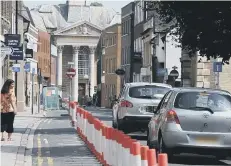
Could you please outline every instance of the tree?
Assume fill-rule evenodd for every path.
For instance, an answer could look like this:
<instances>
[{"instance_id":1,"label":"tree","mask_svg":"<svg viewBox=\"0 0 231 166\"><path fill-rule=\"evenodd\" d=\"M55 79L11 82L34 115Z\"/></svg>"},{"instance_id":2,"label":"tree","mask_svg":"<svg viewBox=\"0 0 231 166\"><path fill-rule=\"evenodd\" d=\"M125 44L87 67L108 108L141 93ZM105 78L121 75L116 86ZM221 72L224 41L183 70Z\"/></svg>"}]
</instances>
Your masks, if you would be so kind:
<instances>
[{"instance_id":1,"label":"tree","mask_svg":"<svg viewBox=\"0 0 231 166\"><path fill-rule=\"evenodd\" d=\"M93 2L89 5L92 6L102 6L100 7L104 6L100 3L98 2Z\"/></svg>"},{"instance_id":2,"label":"tree","mask_svg":"<svg viewBox=\"0 0 231 166\"><path fill-rule=\"evenodd\" d=\"M209 60L210 57L217 58L219 57L223 59L222 62L227 64L231 56L231 2L225 1L221 2L221 1L183 1L164 1L160 2L153 2L152 8L156 11L160 17L161 21L168 25L171 22L176 21L171 25L170 29L176 29L170 33L179 36L179 41L184 48L189 48L191 56L197 51L200 51L200 56L206 56Z\"/></svg>"}]
</instances>

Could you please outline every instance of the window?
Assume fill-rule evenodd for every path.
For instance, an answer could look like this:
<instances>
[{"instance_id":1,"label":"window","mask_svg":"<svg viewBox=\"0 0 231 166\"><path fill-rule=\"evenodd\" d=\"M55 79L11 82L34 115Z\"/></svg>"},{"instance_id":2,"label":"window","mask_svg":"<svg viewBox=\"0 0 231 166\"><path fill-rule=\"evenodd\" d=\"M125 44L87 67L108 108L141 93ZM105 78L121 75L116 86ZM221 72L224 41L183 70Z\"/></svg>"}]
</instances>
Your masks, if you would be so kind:
<instances>
[{"instance_id":1,"label":"window","mask_svg":"<svg viewBox=\"0 0 231 166\"><path fill-rule=\"evenodd\" d=\"M206 109L207 110L208 108L212 110L214 112L222 112L231 111L231 96L229 95L212 92L197 92L193 91L195 92L184 92L178 93L174 103L174 107L176 108L193 110L197 111Z\"/></svg>"},{"instance_id":2,"label":"window","mask_svg":"<svg viewBox=\"0 0 231 166\"><path fill-rule=\"evenodd\" d=\"M129 90L129 96L133 98L150 99L162 99L164 96L169 90L169 88L157 86L151 85L147 85L145 86L141 86L131 87Z\"/></svg>"},{"instance_id":3,"label":"window","mask_svg":"<svg viewBox=\"0 0 231 166\"><path fill-rule=\"evenodd\" d=\"M78 61L78 72L79 76L85 77L83 76L87 75L88 77L89 73L89 55L85 54L79 54Z\"/></svg>"}]
</instances>

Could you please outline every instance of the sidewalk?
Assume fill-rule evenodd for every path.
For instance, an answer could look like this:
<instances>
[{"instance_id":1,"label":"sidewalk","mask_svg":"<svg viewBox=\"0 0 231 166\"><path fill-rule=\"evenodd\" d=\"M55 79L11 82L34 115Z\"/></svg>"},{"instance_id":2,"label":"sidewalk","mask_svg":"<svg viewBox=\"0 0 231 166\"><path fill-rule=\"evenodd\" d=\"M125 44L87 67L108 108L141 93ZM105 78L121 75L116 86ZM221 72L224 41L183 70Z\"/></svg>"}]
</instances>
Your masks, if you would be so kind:
<instances>
[{"instance_id":1,"label":"sidewalk","mask_svg":"<svg viewBox=\"0 0 231 166\"><path fill-rule=\"evenodd\" d=\"M34 110L34 115L31 114L31 109L25 108L27 109L23 112L18 112L18 113L15 118L14 127L14 132L12 136L13 140L9 142L5 141L1 142L1 165L4 166L23 166L25 161L25 154L29 136L32 129L37 123L39 123L40 118L42 115L42 110L40 114L37 114L37 110L38 109ZM7 133L5 133L5 138L7 138Z\"/></svg>"}]
</instances>

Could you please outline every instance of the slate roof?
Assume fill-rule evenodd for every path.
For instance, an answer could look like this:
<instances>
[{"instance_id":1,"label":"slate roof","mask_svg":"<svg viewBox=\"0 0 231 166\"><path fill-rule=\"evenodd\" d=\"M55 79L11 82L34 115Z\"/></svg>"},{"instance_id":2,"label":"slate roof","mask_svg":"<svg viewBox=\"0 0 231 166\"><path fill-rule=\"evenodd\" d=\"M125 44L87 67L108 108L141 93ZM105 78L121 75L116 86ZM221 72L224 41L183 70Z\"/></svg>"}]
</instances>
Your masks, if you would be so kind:
<instances>
[{"instance_id":1,"label":"slate roof","mask_svg":"<svg viewBox=\"0 0 231 166\"><path fill-rule=\"evenodd\" d=\"M120 22L119 19L118 14L112 9L106 8L102 6L80 6L76 5L70 6L66 6L69 4L62 4L60 5L42 5L36 8L32 9L31 10L31 16L36 27L41 30L46 31L46 29L55 29L57 30L62 29L71 25L74 23L78 22L85 21L89 22L99 27L105 28L114 24L115 23Z\"/></svg>"}]
</instances>

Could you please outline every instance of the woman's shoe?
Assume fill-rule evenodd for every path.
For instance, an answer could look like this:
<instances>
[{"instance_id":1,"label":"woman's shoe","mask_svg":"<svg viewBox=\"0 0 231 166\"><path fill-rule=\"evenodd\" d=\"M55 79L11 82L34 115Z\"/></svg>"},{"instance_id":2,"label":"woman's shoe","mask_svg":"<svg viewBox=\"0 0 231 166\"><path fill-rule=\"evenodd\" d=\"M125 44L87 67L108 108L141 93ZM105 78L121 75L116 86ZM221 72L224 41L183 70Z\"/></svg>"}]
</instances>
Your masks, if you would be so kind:
<instances>
[{"instance_id":1,"label":"woman's shoe","mask_svg":"<svg viewBox=\"0 0 231 166\"><path fill-rule=\"evenodd\" d=\"M12 138L8 138L7 141L12 141Z\"/></svg>"},{"instance_id":2,"label":"woman's shoe","mask_svg":"<svg viewBox=\"0 0 231 166\"><path fill-rule=\"evenodd\" d=\"M5 141L5 138L1 138L1 141Z\"/></svg>"}]
</instances>

